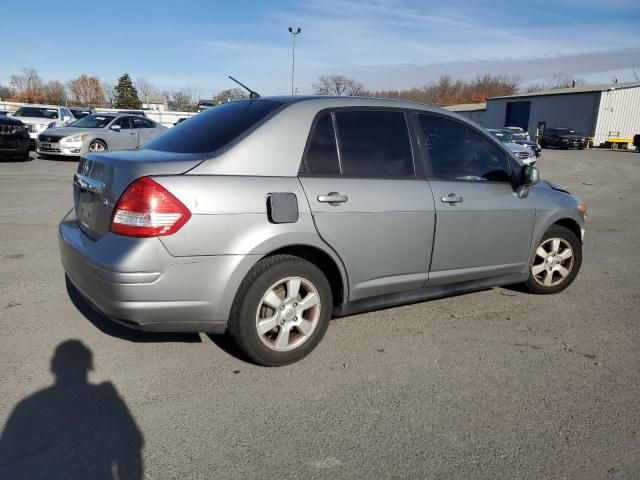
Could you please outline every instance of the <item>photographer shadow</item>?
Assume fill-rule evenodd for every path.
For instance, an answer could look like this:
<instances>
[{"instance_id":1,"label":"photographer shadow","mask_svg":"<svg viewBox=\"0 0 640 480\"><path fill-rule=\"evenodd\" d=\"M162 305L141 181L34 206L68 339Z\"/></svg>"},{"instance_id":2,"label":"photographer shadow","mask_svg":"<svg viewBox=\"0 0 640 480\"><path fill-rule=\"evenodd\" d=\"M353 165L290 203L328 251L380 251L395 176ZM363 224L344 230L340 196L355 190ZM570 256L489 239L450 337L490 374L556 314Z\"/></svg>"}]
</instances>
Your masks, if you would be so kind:
<instances>
[{"instance_id":1,"label":"photographer shadow","mask_svg":"<svg viewBox=\"0 0 640 480\"><path fill-rule=\"evenodd\" d=\"M93 367L92 352L79 340L69 340L58 345L51 361L51 370L55 378L54 384L22 400L13 410L0 437L0 478L16 480L23 479L129 479L138 480L142 478L143 470L142 450L144 442L143 436L127 407L112 383L91 384L87 380L88 373Z\"/></svg>"}]
</instances>

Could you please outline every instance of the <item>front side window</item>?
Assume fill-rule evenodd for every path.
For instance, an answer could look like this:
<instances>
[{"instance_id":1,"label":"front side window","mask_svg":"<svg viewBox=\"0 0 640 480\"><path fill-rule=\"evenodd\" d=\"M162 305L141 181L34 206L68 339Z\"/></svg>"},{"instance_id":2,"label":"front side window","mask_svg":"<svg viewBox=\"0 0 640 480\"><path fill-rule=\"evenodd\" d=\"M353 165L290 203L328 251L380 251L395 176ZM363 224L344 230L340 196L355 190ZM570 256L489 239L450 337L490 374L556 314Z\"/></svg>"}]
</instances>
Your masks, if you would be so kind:
<instances>
[{"instance_id":1,"label":"front side window","mask_svg":"<svg viewBox=\"0 0 640 480\"><path fill-rule=\"evenodd\" d=\"M474 131L469 131L475 149L477 161L475 162L473 175L488 181L510 182L510 173L507 155L482 135Z\"/></svg>"},{"instance_id":2,"label":"front side window","mask_svg":"<svg viewBox=\"0 0 640 480\"><path fill-rule=\"evenodd\" d=\"M458 122L434 115L419 114L418 117L426 147L429 154L432 169L431 178L464 181L510 181L508 160L505 154L481 135Z\"/></svg>"},{"instance_id":3,"label":"front side window","mask_svg":"<svg viewBox=\"0 0 640 480\"><path fill-rule=\"evenodd\" d=\"M408 129L404 113L398 111L350 110L336 112L335 115L341 154L342 174L346 176L365 177L409 177L414 176L413 161Z\"/></svg>"},{"instance_id":4,"label":"front side window","mask_svg":"<svg viewBox=\"0 0 640 480\"><path fill-rule=\"evenodd\" d=\"M332 115L329 113L324 113L317 121L311 134L305 156L304 169L304 173L311 175L340 175L340 169L338 153Z\"/></svg>"}]
</instances>

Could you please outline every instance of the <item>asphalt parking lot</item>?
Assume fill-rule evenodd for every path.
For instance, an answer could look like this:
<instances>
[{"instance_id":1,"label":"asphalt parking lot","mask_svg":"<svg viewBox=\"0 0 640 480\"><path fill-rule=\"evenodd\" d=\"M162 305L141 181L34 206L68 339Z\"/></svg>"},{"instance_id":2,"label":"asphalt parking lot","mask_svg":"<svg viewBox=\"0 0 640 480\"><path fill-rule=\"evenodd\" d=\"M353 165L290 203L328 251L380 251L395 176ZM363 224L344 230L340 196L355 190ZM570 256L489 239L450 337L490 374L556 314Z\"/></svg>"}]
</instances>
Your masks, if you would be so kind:
<instances>
[{"instance_id":1,"label":"asphalt parking lot","mask_svg":"<svg viewBox=\"0 0 640 480\"><path fill-rule=\"evenodd\" d=\"M640 225L639 154L630 152L545 150L538 164L543 176L564 184L587 203L589 214L582 272L569 290L554 296L535 296L511 289L502 288L334 320L317 350L297 365L276 369L260 368L237 358L223 339L194 335L139 334L117 327L86 309L84 316L69 299L57 250L56 224L71 206L71 180L76 162L38 159L23 163L0 163L0 428L4 428L0 451L11 447L8 442L26 442L35 445L31 457L14 460L38 465L39 478L48 478L54 462L105 462L113 467L117 454L126 456L121 465L134 464L138 455L144 463L144 479L258 478L532 478L640 478ZM61 383L16 406L26 398L53 385L51 360L57 346L70 339L80 340L94 355L90 384L110 383L112 387L71 395ZM134 466L129 475L122 466L118 478L139 478ZM83 368L72 357L66 369Z\"/></svg>"}]
</instances>

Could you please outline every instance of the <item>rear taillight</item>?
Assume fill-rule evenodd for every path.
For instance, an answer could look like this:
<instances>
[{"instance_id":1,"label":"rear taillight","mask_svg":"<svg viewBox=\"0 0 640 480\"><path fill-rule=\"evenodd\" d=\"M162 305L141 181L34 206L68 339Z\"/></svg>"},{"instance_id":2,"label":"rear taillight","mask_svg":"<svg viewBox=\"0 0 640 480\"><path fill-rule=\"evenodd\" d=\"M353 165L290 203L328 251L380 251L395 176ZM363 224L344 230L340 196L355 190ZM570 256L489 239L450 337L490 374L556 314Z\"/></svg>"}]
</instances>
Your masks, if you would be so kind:
<instances>
[{"instance_id":1,"label":"rear taillight","mask_svg":"<svg viewBox=\"0 0 640 480\"><path fill-rule=\"evenodd\" d=\"M178 231L191 217L191 213L185 205L160 184L148 177L141 177L132 183L119 199L114 209L110 226L111 232L127 236L142 237L149 237L170 235Z\"/></svg>"}]
</instances>

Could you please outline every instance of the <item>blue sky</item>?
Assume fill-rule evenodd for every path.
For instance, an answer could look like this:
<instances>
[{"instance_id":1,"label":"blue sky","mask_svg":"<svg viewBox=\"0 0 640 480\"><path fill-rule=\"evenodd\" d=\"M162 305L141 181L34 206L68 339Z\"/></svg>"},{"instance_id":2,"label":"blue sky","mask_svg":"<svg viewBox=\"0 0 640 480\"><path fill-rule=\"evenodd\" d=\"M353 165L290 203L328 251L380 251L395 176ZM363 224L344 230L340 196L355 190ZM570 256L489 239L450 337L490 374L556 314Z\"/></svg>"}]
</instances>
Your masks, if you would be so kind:
<instances>
[{"instance_id":1,"label":"blue sky","mask_svg":"<svg viewBox=\"0 0 640 480\"><path fill-rule=\"evenodd\" d=\"M513 73L527 83L559 72L606 83L616 75L623 81L633 81L632 65L636 65L640 75L640 0L458 1L377 0L235 1L116 1L100 2L74 1L58 2L31 0L24 2L10 1L2 4L4 50L0 56L0 84L8 84L9 76L25 67L35 67L45 80L67 80L85 72L112 81L124 72L148 78L158 90L174 90L189 85L199 89L202 99L231 85L225 75L234 75L265 95L290 92L291 38L286 27L301 26L296 49L297 86L302 93L311 93L311 85L320 74L343 73L359 80L371 89L400 88L422 85L444 73L465 78L484 73Z\"/></svg>"}]
</instances>

